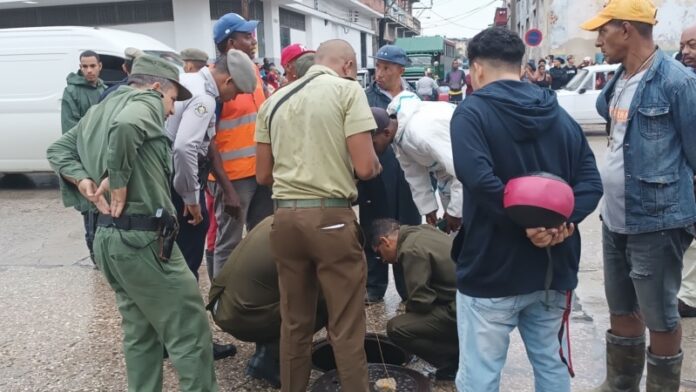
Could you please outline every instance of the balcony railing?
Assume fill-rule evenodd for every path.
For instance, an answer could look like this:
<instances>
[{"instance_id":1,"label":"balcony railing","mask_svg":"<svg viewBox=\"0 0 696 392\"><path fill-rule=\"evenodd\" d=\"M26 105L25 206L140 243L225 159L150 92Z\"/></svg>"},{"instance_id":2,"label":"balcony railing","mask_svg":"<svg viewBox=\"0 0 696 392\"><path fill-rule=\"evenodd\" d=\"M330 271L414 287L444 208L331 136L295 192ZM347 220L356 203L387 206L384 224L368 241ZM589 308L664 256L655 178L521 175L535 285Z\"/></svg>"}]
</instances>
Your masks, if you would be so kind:
<instances>
[{"instance_id":1,"label":"balcony railing","mask_svg":"<svg viewBox=\"0 0 696 392\"><path fill-rule=\"evenodd\" d=\"M421 30L421 25L419 20L406 12L400 6L394 5L388 9L388 17L394 21L399 23L413 31L418 35L420 34Z\"/></svg>"}]
</instances>

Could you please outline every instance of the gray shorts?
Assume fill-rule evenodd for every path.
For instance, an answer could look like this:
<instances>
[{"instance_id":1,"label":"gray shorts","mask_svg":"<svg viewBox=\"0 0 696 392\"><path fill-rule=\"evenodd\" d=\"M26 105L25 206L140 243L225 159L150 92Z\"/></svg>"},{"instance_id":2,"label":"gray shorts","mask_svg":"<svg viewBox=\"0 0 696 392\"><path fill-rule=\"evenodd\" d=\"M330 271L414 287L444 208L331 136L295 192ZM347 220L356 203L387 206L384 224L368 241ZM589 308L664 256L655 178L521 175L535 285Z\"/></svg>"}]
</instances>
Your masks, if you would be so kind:
<instances>
[{"instance_id":1,"label":"gray shorts","mask_svg":"<svg viewBox=\"0 0 696 392\"><path fill-rule=\"evenodd\" d=\"M603 247L605 290L610 313L614 315L625 315L640 311L648 329L657 332L670 332L678 327L680 317L677 308L677 295L681 285L683 258L685 252L693 238L685 229L672 229L650 233L626 235L612 232L603 224Z\"/></svg>"}]
</instances>

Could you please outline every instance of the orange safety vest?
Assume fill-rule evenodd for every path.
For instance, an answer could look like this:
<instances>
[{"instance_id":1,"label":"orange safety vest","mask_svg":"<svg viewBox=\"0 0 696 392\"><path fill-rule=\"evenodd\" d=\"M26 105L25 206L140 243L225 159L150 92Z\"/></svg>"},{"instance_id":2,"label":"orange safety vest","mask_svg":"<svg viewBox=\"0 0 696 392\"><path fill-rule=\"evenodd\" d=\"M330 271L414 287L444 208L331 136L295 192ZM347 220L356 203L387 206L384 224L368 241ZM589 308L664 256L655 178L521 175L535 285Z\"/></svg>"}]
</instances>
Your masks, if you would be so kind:
<instances>
[{"instance_id":1,"label":"orange safety vest","mask_svg":"<svg viewBox=\"0 0 696 392\"><path fill-rule=\"evenodd\" d=\"M230 180L236 180L256 176L256 145L254 139L256 119L258 110L265 100L263 89L263 82L257 69L257 87L253 94L240 94L233 100L226 102L223 106L216 134L214 139L223 161L223 166L227 175ZM209 179L214 180L211 174Z\"/></svg>"}]
</instances>

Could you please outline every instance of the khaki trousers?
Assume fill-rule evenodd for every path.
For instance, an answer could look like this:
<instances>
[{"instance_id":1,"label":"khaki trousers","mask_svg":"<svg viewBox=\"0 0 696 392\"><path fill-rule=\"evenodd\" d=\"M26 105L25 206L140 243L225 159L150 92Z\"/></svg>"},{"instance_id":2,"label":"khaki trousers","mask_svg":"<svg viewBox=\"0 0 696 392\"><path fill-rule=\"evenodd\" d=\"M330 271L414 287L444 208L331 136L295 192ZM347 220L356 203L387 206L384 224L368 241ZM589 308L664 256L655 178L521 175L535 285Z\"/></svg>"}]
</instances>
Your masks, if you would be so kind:
<instances>
[{"instance_id":1,"label":"khaki trousers","mask_svg":"<svg viewBox=\"0 0 696 392\"><path fill-rule=\"evenodd\" d=\"M311 347L314 330L318 295L321 288L325 298L328 312L328 332L335 355L340 383L344 391L359 392L368 390L368 379L364 340L366 330L364 306L366 267L362 246L362 236L352 208L279 208L274 215L273 227L270 236L272 253L277 264L281 305L280 373L283 392L306 392L311 369Z\"/></svg>"}]
</instances>

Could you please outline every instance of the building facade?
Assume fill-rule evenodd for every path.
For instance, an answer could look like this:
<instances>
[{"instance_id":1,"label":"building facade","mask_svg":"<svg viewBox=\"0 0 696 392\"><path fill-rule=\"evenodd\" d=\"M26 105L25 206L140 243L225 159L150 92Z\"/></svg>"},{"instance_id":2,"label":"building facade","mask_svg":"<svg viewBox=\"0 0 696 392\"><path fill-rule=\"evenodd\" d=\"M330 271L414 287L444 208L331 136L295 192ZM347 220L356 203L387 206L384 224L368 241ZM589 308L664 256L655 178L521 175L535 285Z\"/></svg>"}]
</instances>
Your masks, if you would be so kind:
<instances>
[{"instance_id":1,"label":"building facade","mask_svg":"<svg viewBox=\"0 0 696 392\"><path fill-rule=\"evenodd\" d=\"M594 44L596 37L596 33L580 30L580 24L595 15L605 4L606 0L510 0L508 4L509 12L509 28L519 33L522 38L531 29L539 29L543 35L542 43L538 47L528 48L528 57L533 58L540 58L550 54L559 55L573 54L578 58L589 56L598 61L602 60L601 54ZM657 44L664 50L671 52L678 50L680 36L683 28L696 22L696 0L653 0L658 9L657 18L659 23L655 26L654 35Z\"/></svg>"},{"instance_id":2,"label":"building facade","mask_svg":"<svg viewBox=\"0 0 696 392\"><path fill-rule=\"evenodd\" d=\"M356 50L359 67L373 67L372 55L378 43L380 23L386 24L385 37L397 36L401 33L414 35L420 32L420 23L411 16L411 5L415 0L397 0L385 11L385 2L381 0L132 0L125 1L109 0L34 0L30 1L0 1L0 28L51 26L69 25L106 27L146 34L163 42L178 51L188 47L195 47L207 51L211 58L216 55L212 37L212 26L217 19L228 12L236 12L248 18L261 21L257 33L259 58L267 57L278 65L282 48L292 43L300 43L315 49L325 40L339 38L348 41Z\"/></svg>"}]
</instances>

